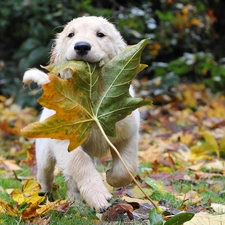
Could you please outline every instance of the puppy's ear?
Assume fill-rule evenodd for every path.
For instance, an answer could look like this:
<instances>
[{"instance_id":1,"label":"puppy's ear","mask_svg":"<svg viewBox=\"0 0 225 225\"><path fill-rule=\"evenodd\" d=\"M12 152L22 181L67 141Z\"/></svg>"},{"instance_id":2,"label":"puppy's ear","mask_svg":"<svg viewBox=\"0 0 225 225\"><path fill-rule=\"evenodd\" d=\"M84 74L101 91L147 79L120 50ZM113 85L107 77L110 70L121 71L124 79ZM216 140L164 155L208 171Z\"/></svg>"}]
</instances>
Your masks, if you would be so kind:
<instances>
[{"instance_id":1,"label":"puppy's ear","mask_svg":"<svg viewBox=\"0 0 225 225\"><path fill-rule=\"evenodd\" d=\"M118 54L125 49L127 45L123 38L122 37L119 32L117 32L117 36L116 37L118 38L114 39L114 44L117 55Z\"/></svg>"},{"instance_id":2,"label":"puppy's ear","mask_svg":"<svg viewBox=\"0 0 225 225\"><path fill-rule=\"evenodd\" d=\"M111 29L112 35L113 38L114 36L113 42L114 40L115 51L116 49L117 54L118 54L123 50L124 50L127 45L127 44L123 38L120 33L114 25L112 25L112 31Z\"/></svg>"},{"instance_id":3,"label":"puppy's ear","mask_svg":"<svg viewBox=\"0 0 225 225\"><path fill-rule=\"evenodd\" d=\"M120 36L120 38L117 42L117 47L119 51L120 52L125 49L125 48L127 45L123 38Z\"/></svg>"}]
</instances>

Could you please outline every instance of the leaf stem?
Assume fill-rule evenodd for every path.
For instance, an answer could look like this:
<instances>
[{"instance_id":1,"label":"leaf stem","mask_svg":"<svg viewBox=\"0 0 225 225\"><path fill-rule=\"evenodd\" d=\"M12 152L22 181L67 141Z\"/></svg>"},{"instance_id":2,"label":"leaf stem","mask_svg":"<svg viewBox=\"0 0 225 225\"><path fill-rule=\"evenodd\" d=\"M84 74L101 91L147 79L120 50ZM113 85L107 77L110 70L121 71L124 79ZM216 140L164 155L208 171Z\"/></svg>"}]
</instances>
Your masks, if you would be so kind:
<instances>
[{"instance_id":1,"label":"leaf stem","mask_svg":"<svg viewBox=\"0 0 225 225\"><path fill-rule=\"evenodd\" d=\"M117 155L118 157L121 161L126 170L134 182L138 187L141 191L152 204L156 209L157 211L159 208L153 201L145 192L135 178L128 168L126 164L122 158L119 152L115 146L114 146L105 133L97 117L94 118L102 134L109 145L114 151Z\"/></svg>"}]
</instances>

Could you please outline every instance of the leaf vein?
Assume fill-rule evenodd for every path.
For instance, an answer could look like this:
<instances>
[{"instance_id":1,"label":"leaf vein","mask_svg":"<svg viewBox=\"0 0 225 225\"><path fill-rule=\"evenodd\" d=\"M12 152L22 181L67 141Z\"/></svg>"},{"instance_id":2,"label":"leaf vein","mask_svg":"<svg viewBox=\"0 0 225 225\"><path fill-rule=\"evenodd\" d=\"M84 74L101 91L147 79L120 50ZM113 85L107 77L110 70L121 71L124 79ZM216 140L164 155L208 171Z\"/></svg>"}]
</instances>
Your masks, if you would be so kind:
<instances>
[{"instance_id":1,"label":"leaf vein","mask_svg":"<svg viewBox=\"0 0 225 225\"><path fill-rule=\"evenodd\" d=\"M96 115L98 115L99 110L103 101L111 88L113 86L117 79L121 74L124 69L136 56L141 50L139 48L139 50L135 52L135 54L130 58L132 59L128 60L118 74L113 81L111 85L109 85L108 89L107 89L99 103L96 110Z\"/></svg>"}]
</instances>

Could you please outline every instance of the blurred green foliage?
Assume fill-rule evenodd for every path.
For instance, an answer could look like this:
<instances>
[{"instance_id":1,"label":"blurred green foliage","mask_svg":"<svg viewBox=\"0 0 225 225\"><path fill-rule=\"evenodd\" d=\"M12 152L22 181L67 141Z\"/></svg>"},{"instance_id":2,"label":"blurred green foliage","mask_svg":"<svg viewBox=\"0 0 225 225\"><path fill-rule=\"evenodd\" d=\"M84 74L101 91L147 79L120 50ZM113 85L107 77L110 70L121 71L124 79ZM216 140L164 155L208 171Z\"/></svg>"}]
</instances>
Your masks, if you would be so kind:
<instances>
[{"instance_id":1,"label":"blurred green foliage","mask_svg":"<svg viewBox=\"0 0 225 225\"><path fill-rule=\"evenodd\" d=\"M121 32L128 44L134 44L147 37L151 37L151 40L143 55L143 61L150 66L144 73L140 74L139 78L146 77L150 78L159 77L166 82L172 79L174 81L165 83L165 90L168 90L168 84L175 85L179 82L184 80L188 82L195 81L204 83L216 91L224 90L225 84L225 68L222 48L220 40L225 36L218 27L225 24L219 17L223 4L222 0L209 1L191 0L153 0L131 1L127 2L122 0L115 1L91 0L80 1L76 0L20 0L8 1L0 1L0 95L10 96L15 94L15 102L23 106L29 105L36 106L36 101L38 94L36 86L32 91L23 88L21 81L24 71L28 68L48 64L49 54L54 36L63 29L63 25L72 19L79 16L88 15L104 16L116 25Z\"/></svg>"}]
</instances>

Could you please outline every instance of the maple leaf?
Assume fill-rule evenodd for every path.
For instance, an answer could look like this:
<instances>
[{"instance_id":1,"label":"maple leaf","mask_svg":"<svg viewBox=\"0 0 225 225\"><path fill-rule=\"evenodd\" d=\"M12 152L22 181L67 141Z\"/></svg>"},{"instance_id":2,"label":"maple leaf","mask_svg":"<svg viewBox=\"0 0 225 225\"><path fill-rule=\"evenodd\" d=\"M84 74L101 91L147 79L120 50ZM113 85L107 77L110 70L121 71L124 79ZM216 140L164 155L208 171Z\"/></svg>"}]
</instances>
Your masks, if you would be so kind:
<instances>
[{"instance_id":1,"label":"maple leaf","mask_svg":"<svg viewBox=\"0 0 225 225\"><path fill-rule=\"evenodd\" d=\"M116 136L115 123L121 120L138 108L144 105L151 104L150 100L132 97L129 93L129 88L132 81L137 74L147 66L140 63L141 54L150 39L146 39L135 45L129 46L117 56L110 61L103 67L99 67L95 64L90 64L86 62L78 61L69 61L53 64L45 68L50 71L49 77L50 82L43 85L44 94L38 101L42 106L57 111L54 115L41 122L36 122L27 126L21 130L21 135L33 138L51 138L63 140L70 139L69 151L74 149L83 143L86 139L94 123L104 130L104 133L108 136ZM64 80L55 75L69 69L72 73L72 78Z\"/></svg>"},{"instance_id":2,"label":"maple leaf","mask_svg":"<svg viewBox=\"0 0 225 225\"><path fill-rule=\"evenodd\" d=\"M38 205L45 200L45 197L43 196L39 196L38 192L39 193L41 189L40 185L37 182L28 180L24 183L22 190L21 192L19 189L12 190L14 191L10 194L15 203L16 202L19 206L25 202L27 203L31 203L33 205L37 208Z\"/></svg>"}]
</instances>

